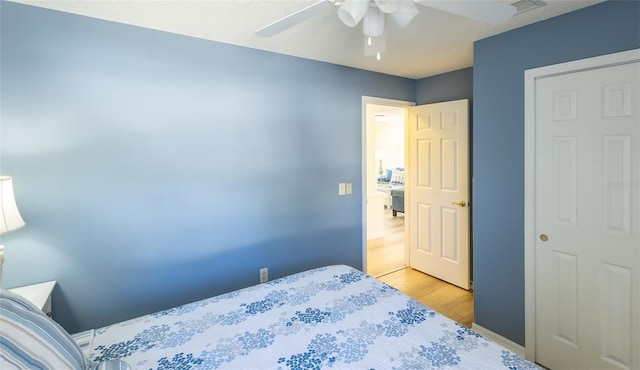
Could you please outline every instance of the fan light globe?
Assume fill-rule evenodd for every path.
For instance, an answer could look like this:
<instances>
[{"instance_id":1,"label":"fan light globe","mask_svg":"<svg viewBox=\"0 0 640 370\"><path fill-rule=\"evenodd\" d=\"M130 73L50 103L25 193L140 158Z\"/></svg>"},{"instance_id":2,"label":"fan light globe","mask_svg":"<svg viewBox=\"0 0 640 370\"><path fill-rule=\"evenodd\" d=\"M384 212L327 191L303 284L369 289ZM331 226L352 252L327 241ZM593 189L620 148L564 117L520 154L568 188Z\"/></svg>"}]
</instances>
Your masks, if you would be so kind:
<instances>
[{"instance_id":1,"label":"fan light globe","mask_svg":"<svg viewBox=\"0 0 640 370\"><path fill-rule=\"evenodd\" d=\"M338 15L342 22L346 25L350 27L355 27L364 17L369 7L369 0L346 0L338 9Z\"/></svg>"},{"instance_id":2,"label":"fan light globe","mask_svg":"<svg viewBox=\"0 0 640 370\"><path fill-rule=\"evenodd\" d=\"M398 8L400 2L401 4L401 1L397 0L375 0L374 2L378 9L383 12L389 14L395 12Z\"/></svg>"},{"instance_id":3,"label":"fan light globe","mask_svg":"<svg viewBox=\"0 0 640 370\"><path fill-rule=\"evenodd\" d=\"M419 13L419 10L416 6L413 1L410 0L406 1L400 1L395 11L390 15L395 23L401 28L403 28L409 24Z\"/></svg>"}]
</instances>

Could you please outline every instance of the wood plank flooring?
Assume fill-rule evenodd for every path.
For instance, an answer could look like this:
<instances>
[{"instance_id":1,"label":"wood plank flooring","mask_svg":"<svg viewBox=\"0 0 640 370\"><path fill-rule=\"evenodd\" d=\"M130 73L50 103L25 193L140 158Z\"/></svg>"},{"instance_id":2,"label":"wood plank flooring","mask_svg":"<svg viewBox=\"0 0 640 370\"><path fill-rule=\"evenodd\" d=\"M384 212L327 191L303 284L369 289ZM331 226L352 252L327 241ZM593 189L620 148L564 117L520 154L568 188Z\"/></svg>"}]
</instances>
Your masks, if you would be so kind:
<instances>
[{"instance_id":1,"label":"wood plank flooring","mask_svg":"<svg viewBox=\"0 0 640 370\"><path fill-rule=\"evenodd\" d=\"M384 228L384 237L367 240L367 273L375 277L394 271L401 269L405 267L404 226L404 214L400 213L394 218L390 209L385 209Z\"/></svg>"},{"instance_id":2,"label":"wood plank flooring","mask_svg":"<svg viewBox=\"0 0 640 370\"><path fill-rule=\"evenodd\" d=\"M413 269L407 267L397 271L376 278L392 286L418 301L438 312L452 319L469 328L470 328L473 322L473 293Z\"/></svg>"},{"instance_id":3,"label":"wood plank flooring","mask_svg":"<svg viewBox=\"0 0 640 370\"><path fill-rule=\"evenodd\" d=\"M369 240L367 244L367 272L371 275L401 291L438 312L469 328L473 322L473 293L418 271L405 266L404 261L404 215L399 212L398 217L393 217L390 210L385 210L385 237Z\"/></svg>"}]
</instances>

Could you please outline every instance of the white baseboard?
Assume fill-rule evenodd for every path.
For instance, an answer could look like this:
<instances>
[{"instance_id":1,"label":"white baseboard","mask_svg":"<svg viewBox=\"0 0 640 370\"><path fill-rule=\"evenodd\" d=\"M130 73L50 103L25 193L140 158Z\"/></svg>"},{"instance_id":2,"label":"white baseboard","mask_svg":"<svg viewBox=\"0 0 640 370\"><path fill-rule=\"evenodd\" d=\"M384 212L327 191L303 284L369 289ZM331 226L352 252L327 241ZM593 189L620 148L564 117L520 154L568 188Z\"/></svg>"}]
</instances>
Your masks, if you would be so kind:
<instances>
[{"instance_id":1,"label":"white baseboard","mask_svg":"<svg viewBox=\"0 0 640 370\"><path fill-rule=\"evenodd\" d=\"M526 355L525 354L525 348L522 346L508 339L485 328L473 322L471 329L490 340L499 344L511 351L522 356Z\"/></svg>"}]
</instances>

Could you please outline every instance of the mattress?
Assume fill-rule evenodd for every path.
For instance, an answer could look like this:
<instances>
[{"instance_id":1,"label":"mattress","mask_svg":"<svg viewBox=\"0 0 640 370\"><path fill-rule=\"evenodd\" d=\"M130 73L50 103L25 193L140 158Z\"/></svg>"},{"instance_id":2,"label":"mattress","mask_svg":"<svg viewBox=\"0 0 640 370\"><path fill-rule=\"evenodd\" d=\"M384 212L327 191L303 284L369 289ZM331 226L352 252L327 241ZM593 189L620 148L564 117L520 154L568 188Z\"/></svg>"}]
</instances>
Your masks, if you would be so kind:
<instances>
[{"instance_id":1,"label":"mattress","mask_svg":"<svg viewBox=\"0 0 640 370\"><path fill-rule=\"evenodd\" d=\"M121 359L134 369L443 369L539 369L536 365L465 327L439 314L395 289L351 267L336 265L311 270L240 290L85 332L80 336L90 367L108 360Z\"/></svg>"}]
</instances>

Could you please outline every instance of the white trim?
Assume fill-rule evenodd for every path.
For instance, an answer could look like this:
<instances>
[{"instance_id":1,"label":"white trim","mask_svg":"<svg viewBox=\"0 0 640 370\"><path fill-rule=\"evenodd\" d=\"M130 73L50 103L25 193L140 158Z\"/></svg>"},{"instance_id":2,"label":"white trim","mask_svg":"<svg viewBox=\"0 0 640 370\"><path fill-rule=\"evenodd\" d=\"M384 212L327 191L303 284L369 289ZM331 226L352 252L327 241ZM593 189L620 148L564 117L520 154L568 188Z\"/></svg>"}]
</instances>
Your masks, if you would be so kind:
<instances>
[{"instance_id":1,"label":"white trim","mask_svg":"<svg viewBox=\"0 0 640 370\"><path fill-rule=\"evenodd\" d=\"M498 344L519 355L523 356L525 351L524 347L508 339L485 328L473 322L471 329L486 338Z\"/></svg>"},{"instance_id":2,"label":"white trim","mask_svg":"<svg viewBox=\"0 0 640 370\"><path fill-rule=\"evenodd\" d=\"M535 344L536 340L535 331L535 308L536 304L535 291L535 251L534 247L535 237L535 108L535 88L537 79L587 70L640 61L640 48L627 51L579 60L527 70L524 74L525 102L524 118L525 150L524 156L525 160L524 187L524 242L525 302L525 357L529 360L535 362Z\"/></svg>"},{"instance_id":3,"label":"white trim","mask_svg":"<svg viewBox=\"0 0 640 370\"><path fill-rule=\"evenodd\" d=\"M362 155L362 170L361 174L362 192L362 221L363 225L361 238L363 251L362 256L362 262L363 270L366 274L367 266L367 219L366 215L367 209L367 179L366 175L367 167L367 123L366 106L370 104L390 106L392 107L405 108L411 107L417 104L414 102L406 101L382 98L367 96L362 96L362 111L361 115L362 123L362 141L361 145ZM408 111L405 115L405 128L408 123Z\"/></svg>"}]
</instances>

